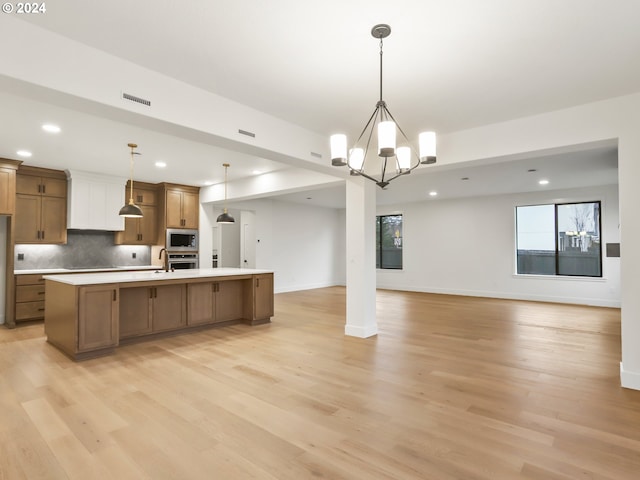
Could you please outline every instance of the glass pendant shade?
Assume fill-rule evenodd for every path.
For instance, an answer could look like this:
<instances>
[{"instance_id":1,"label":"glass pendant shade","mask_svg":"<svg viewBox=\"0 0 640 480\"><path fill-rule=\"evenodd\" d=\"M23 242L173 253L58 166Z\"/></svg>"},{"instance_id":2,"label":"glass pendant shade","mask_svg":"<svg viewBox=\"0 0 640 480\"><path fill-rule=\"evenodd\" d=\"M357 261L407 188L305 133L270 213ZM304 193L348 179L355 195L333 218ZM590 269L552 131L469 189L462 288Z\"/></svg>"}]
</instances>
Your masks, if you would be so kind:
<instances>
[{"instance_id":1,"label":"glass pendant shade","mask_svg":"<svg viewBox=\"0 0 640 480\"><path fill-rule=\"evenodd\" d=\"M334 166L343 166L347 165L347 138L345 134L335 134L330 137L330 145L332 164Z\"/></svg>"},{"instance_id":2,"label":"glass pendant shade","mask_svg":"<svg viewBox=\"0 0 640 480\"><path fill-rule=\"evenodd\" d=\"M395 155L396 139L396 126L394 121L383 121L378 124L378 154L382 157L391 157Z\"/></svg>"},{"instance_id":3,"label":"glass pendant shade","mask_svg":"<svg viewBox=\"0 0 640 480\"><path fill-rule=\"evenodd\" d=\"M349 151L349 166L351 169L360 171L363 169L364 159L364 150L361 148L354 148Z\"/></svg>"},{"instance_id":4,"label":"glass pendant shade","mask_svg":"<svg viewBox=\"0 0 640 480\"><path fill-rule=\"evenodd\" d=\"M426 164L432 164L436 162L436 136L435 132L424 132L419 134L419 154L421 163Z\"/></svg>"},{"instance_id":5,"label":"glass pendant shade","mask_svg":"<svg viewBox=\"0 0 640 480\"><path fill-rule=\"evenodd\" d=\"M397 172L401 174L408 173L411 171L411 149L406 146L398 147L396 156L397 158Z\"/></svg>"}]
</instances>

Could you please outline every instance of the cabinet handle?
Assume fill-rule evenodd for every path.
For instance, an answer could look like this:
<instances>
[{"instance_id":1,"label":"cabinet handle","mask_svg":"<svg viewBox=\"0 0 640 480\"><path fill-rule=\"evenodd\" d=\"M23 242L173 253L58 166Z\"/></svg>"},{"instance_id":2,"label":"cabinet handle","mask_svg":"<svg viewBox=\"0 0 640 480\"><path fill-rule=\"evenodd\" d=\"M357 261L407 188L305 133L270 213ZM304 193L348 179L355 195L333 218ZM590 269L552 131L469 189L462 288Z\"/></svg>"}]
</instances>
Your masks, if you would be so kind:
<instances>
[{"instance_id":1,"label":"cabinet handle","mask_svg":"<svg viewBox=\"0 0 640 480\"><path fill-rule=\"evenodd\" d=\"M115 302L117 299L117 292L115 288L113 291L113 301Z\"/></svg>"},{"instance_id":2,"label":"cabinet handle","mask_svg":"<svg viewBox=\"0 0 640 480\"><path fill-rule=\"evenodd\" d=\"M46 293L44 291L40 291L36 293L39 295L43 295Z\"/></svg>"},{"instance_id":3,"label":"cabinet handle","mask_svg":"<svg viewBox=\"0 0 640 480\"><path fill-rule=\"evenodd\" d=\"M257 278L256 279L256 287L259 287L259 280L261 279Z\"/></svg>"},{"instance_id":4,"label":"cabinet handle","mask_svg":"<svg viewBox=\"0 0 640 480\"><path fill-rule=\"evenodd\" d=\"M157 287L153 287L154 291L154 298L157 298Z\"/></svg>"},{"instance_id":5,"label":"cabinet handle","mask_svg":"<svg viewBox=\"0 0 640 480\"><path fill-rule=\"evenodd\" d=\"M45 231L42 231L42 237L41 237L44 241L45 237Z\"/></svg>"},{"instance_id":6,"label":"cabinet handle","mask_svg":"<svg viewBox=\"0 0 640 480\"><path fill-rule=\"evenodd\" d=\"M38 229L37 234L37 239L39 240L41 237L41 233Z\"/></svg>"},{"instance_id":7,"label":"cabinet handle","mask_svg":"<svg viewBox=\"0 0 640 480\"><path fill-rule=\"evenodd\" d=\"M42 186L42 193L45 194L46 192L46 186L44 183Z\"/></svg>"},{"instance_id":8,"label":"cabinet handle","mask_svg":"<svg viewBox=\"0 0 640 480\"><path fill-rule=\"evenodd\" d=\"M149 298L152 299L153 297L153 287L150 287L149 290Z\"/></svg>"},{"instance_id":9,"label":"cabinet handle","mask_svg":"<svg viewBox=\"0 0 640 480\"><path fill-rule=\"evenodd\" d=\"M46 309L44 308L38 308L38 311L43 311Z\"/></svg>"}]
</instances>

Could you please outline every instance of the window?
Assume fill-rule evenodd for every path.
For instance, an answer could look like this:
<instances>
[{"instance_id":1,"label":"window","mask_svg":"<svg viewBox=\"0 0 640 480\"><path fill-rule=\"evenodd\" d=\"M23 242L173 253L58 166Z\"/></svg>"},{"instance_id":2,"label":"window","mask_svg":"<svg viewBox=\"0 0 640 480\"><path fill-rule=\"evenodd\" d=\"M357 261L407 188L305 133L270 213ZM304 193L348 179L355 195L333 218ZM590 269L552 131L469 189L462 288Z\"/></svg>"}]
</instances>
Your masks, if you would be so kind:
<instances>
[{"instance_id":1,"label":"window","mask_svg":"<svg viewBox=\"0 0 640 480\"><path fill-rule=\"evenodd\" d=\"M577 276L602 277L602 271L600 231L600 201L563 204L539 205L516 207L517 253L517 274Z\"/></svg>"},{"instance_id":2,"label":"window","mask_svg":"<svg viewBox=\"0 0 640 480\"><path fill-rule=\"evenodd\" d=\"M376 268L383 269L402 269L402 215L384 215L376 217Z\"/></svg>"}]
</instances>

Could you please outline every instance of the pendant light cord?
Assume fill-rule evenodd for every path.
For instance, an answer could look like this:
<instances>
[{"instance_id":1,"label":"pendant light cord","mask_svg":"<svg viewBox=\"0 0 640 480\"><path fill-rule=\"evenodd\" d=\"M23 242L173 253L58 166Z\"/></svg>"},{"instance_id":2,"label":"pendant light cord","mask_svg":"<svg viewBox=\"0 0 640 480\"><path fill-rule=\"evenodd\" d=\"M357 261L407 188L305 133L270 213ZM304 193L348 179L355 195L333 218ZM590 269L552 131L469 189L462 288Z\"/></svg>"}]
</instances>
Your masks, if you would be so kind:
<instances>
[{"instance_id":1,"label":"pendant light cord","mask_svg":"<svg viewBox=\"0 0 640 480\"><path fill-rule=\"evenodd\" d=\"M380 59L380 102L383 102L383 88L382 90L383 84L383 40L381 36L380 39L380 55L379 53Z\"/></svg>"},{"instance_id":2,"label":"pendant light cord","mask_svg":"<svg viewBox=\"0 0 640 480\"><path fill-rule=\"evenodd\" d=\"M133 197L133 192L134 182L133 178L134 168L134 149L138 145L132 144L128 144L131 149L130 170L130 195L129 204L134 204Z\"/></svg>"}]
</instances>

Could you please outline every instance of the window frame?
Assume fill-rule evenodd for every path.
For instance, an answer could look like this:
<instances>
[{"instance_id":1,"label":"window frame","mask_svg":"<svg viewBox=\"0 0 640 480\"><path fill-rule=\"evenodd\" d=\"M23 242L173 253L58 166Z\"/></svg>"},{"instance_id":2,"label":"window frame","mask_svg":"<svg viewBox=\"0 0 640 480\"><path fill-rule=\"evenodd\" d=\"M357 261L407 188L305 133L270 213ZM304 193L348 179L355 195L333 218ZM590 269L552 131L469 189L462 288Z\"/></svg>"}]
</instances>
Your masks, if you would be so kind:
<instances>
[{"instance_id":1,"label":"window frame","mask_svg":"<svg viewBox=\"0 0 640 480\"><path fill-rule=\"evenodd\" d=\"M598 200L584 201L580 200L578 201L553 202L545 203L520 205L516 205L514 210L515 222L515 271L514 275L518 276L559 278L604 279L603 264L603 249L602 212L602 201ZM598 257L599 265L599 275L594 275L563 273L558 273L560 269L560 260L558 220L558 207L566 205L579 205L582 204L598 204L598 218L594 220L594 225L599 233L599 253ZM554 267L555 273L546 273L542 274L534 273L518 273L518 232L518 208L533 207L535 206L553 206L554 216Z\"/></svg>"},{"instance_id":2,"label":"window frame","mask_svg":"<svg viewBox=\"0 0 640 480\"><path fill-rule=\"evenodd\" d=\"M394 213L388 214L376 215L376 270L385 270L402 271L404 267L404 252L403 254L404 246L404 217L402 213ZM400 259L401 257L400 267L395 267L383 266L383 255L382 242L383 238L382 219L385 217L401 217L401 227L402 235L400 236L401 240L401 246L400 248L401 252Z\"/></svg>"}]
</instances>

